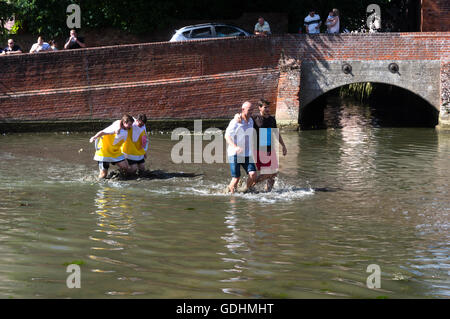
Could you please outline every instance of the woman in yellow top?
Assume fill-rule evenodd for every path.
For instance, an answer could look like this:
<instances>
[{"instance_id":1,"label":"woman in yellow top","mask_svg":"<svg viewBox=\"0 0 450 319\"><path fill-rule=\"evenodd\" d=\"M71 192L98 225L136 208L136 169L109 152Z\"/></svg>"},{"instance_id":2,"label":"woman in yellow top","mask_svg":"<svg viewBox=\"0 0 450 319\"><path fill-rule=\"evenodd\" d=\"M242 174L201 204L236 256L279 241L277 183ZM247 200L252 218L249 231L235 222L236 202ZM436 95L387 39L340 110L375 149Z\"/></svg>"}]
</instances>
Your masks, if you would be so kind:
<instances>
[{"instance_id":1,"label":"woman in yellow top","mask_svg":"<svg viewBox=\"0 0 450 319\"><path fill-rule=\"evenodd\" d=\"M122 146L122 151L124 155L127 160L129 167L128 172L131 174L137 173L138 168L140 173L145 172L145 163L146 153L148 148L146 126L147 118L145 114L139 114L137 118L134 122L130 130L127 138L125 142Z\"/></svg>"},{"instance_id":2,"label":"woman in yellow top","mask_svg":"<svg viewBox=\"0 0 450 319\"><path fill-rule=\"evenodd\" d=\"M122 173L126 174L128 170L128 164L122 151L121 147L127 139L129 134L128 133L131 128L134 121L130 115L124 115L121 120L117 120L111 125L90 138L90 143L102 137L96 144L96 152L94 158L99 164L99 178L106 178L110 163L118 166Z\"/></svg>"}]
</instances>

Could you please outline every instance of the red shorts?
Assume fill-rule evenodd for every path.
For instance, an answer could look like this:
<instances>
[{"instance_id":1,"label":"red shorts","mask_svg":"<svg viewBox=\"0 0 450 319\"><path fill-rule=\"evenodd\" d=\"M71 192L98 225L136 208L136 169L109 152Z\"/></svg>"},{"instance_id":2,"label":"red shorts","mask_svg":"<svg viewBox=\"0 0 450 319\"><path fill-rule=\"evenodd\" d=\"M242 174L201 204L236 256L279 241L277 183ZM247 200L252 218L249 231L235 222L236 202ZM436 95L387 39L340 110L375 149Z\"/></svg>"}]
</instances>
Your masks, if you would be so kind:
<instances>
[{"instance_id":1,"label":"red shorts","mask_svg":"<svg viewBox=\"0 0 450 319\"><path fill-rule=\"evenodd\" d=\"M258 151L257 154L257 161L256 165L258 170L262 174L273 174L278 172L278 160L277 155L275 151L269 152L270 153L263 151Z\"/></svg>"}]
</instances>

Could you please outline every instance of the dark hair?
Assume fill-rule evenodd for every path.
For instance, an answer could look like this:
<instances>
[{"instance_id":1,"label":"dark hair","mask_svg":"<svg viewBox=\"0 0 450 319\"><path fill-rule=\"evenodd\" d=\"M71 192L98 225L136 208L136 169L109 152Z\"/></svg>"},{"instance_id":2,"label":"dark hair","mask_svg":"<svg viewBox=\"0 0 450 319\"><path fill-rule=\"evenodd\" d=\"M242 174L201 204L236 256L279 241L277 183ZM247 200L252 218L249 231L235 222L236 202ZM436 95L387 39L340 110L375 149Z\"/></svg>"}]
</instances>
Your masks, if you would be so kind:
<instances>
[{"instance_id":1,"label":"dark hair","mask_svg":"<svg viewBox=\"0 0 450 319\"><path fill-rule=\"evenodd\" d=\"M132 116L128 114L124 114L121 120L122 123L131 123L131 125L134 121L134 120Z\"/></svg>"},{"instance_id":2,"label":"dark hair","mask_svg":"<svg viewBox=\"0 0 450 319\"><path fill-rule=\"evenodd\" d=\"M263 107L261 106L265 105L269 106L270 104L270 102L262 98L262 100L261 98L258 102L258 107Z\"/></svg>"},{"instance_id":3,"label":"dark hair","mask_svg":"<svg viewBox=\"0 0 450 319\"><path fill-rule=\"evenodd\" d=\"M143 114L138 114L137 120L139 120L143 122L145 125L147 121L147 119L146 115L142 113Z\"/></svg>"}]
</instances>

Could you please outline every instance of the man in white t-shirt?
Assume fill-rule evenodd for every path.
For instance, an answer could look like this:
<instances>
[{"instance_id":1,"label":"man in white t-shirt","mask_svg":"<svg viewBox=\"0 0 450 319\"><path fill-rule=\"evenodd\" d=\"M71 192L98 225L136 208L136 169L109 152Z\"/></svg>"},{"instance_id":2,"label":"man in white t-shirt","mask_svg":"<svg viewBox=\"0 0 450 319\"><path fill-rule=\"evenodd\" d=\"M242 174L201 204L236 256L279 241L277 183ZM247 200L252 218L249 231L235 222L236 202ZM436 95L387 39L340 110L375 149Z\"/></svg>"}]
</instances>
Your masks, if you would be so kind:
<instances>
[{"instance_id":1,"label":"man in white t-shirt","mask_svg":"<svg viewBox=\"0 0 450 319\"><path fill-rule=\"evenodd\" d=\"M310 34L316 34L320 33L320 27L322 23L322 22L319 15L315 13L314 9L310 11L308 16L304 19L304 25L306 29L306 32Z\"/></svg>"},{"instance_id":2,"label":"man in white t-shirt","mask_svg":"<svg viewBox=\"0 0 450 319\"><path fill-rule=\"evenodd\" d=\"M248 101L242 104L241 122L239 122L235 119L231 120L225 132L225 137L227 144L227 153L231 171L232 179L227 189L229 192L234 193L240 178L240 167L241 165L248 174L247 185L247 189L249 189L256 183L257 171L253 156L254 150L253 150L256 133L254 129L254 123L251 117L252 109L252 104Z\"/></svg>"},{"instance_id":3,"label":"man in white t-shirt","mask_svg":"<svg viewBox=\"0 0 450 319\"><path fill-rule=\"evenodd\" d=\"M39 36L37 41L38 42L33 44L30 50L30 53L33 53L42 51L46 51L51 49L50 45L46 42L44 42L42 36Z\"/></svg>"},{"instance_id":4,"label":"man in white t-shirt","mask_svg":"<svg viewBox=\"0 0 450 319\"><path fill-rule=\"evenodd\" d=\"M263 17L259 17L258 21L255 26L254 30L254 34L257 35L263 36L272 34L271 33L271 30L268 22L264 20L264 18Z\"/></svg>"}]
</instances>

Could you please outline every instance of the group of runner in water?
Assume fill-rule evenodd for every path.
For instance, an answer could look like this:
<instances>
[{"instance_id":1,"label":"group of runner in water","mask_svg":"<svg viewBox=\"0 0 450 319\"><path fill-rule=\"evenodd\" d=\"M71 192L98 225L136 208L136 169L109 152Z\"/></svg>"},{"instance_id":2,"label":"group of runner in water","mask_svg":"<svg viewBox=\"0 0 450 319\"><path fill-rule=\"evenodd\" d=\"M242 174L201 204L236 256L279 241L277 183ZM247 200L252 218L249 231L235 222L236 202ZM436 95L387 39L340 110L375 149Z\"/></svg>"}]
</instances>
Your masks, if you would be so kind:
<instances>
[{"instance_id":1,"label":"group of runner in water","mask_svg":"<svg viewBox=\"0 0 450 319\"><path fill-rule=\"evenodd\" d=\"M258 103L259 114L252 115L253 109L252 103L247 101L242 104L241 113L237 113L230 122L225 132L225 139L227 143L227 154L232 178L225 192L233 193L237 191L241 174L240 174L241 165L248 175L246 186L238 190L243 192L252 191L257 183L265 181L265 191L272 191L278 171L278 163L277 144L281 144L283 157L287 154L287 149L277 127L276 119L270 113L268 100L260 99ZM148 148L146 125L147 119L145 114L139 114L136 119L129 115L124 115L121 120L116 121L90 138L91 143L95 141L96 150L94 160L98 162L99 170L99 178L106 178L110 164L117 165L122 175L130 175L141 174L145 172L145 161Z\"/></svg>"}]
</instances>

